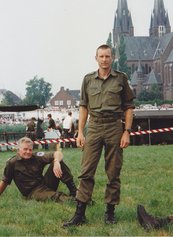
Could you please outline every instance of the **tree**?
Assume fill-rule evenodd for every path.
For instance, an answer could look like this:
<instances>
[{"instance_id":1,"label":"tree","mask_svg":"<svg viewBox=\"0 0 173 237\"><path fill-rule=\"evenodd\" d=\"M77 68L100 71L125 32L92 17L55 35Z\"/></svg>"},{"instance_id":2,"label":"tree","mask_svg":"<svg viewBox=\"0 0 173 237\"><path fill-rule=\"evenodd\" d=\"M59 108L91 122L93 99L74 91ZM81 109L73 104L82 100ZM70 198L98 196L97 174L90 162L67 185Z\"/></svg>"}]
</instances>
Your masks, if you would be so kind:
<instances>
[{"instance_id":1,"label":"tree","mask_svg":"<svg viewBox=\"0 0 173 237\"><path fill-rule=\"evenodd\" d=\"M118 51L119 56L118 63L118 70L119 70L127 74L128 76L129 79L130 77L130 71L127 65L127 57L125 51L125 46L126 48L125 44L123 34L120 38L117 51Z\"/></svg>"},{"instance_id":2,"label":"tree","mask_svg":"<svg viewBox=\"0 0 173 237\"><path fill-rule=\"evenodd\" d=\"M113 48L112 41L112 35L110 31L107 41L106 40L106 44L110 47Z\"/></svg>"},{"instance_id":3,"label":"tree","mask_svg":"<svg viewBox=\"0 0 173 237\"><path fill-rule=\"evenodd\" d=\"M162 94L160 90L158 85L157 84L153 84L151 87L150 91L146 90L141 91L141 92L138 96L138 100L141 101L153 101L162 100L163 98L162 99Z\"/></svg>"},{"instance_id":4,"label":"tree","mask_svg":"<svg viewBox=\"0 0 173 237\"><path fill-rule=\"evenodd\" d=\"M26 96L24 100L25 104L35 104L40 106L44 106L45 107L47 102L48 102L52 95L51 90L51 84L47 82L44 81L44 78L42 78L38 79L36 75L34 78L26 82Z\"/></svg>"},{"instance_id":5,"label":"tree","mask_svg":"<svg viewBox=\"0 0 173 237\"><path fill-rule=\"evenodd\" d=\"M8 90L5 92L4 92L2 101L1 102L2 105L9 106L17 105L21 104L22 100L16 95L12 92Z\"/></svg>"},{"instance_id":6,"label":"tree","mask_svg":"<svg viewBox=\"0 0 173 237\"><path fill-rule=\"evenodd\" d=\"M110 31L106 44L110 47L111 47L112 51L113 58L112 67L113 70L117 70L117 62L115 60L116 55L116 51L115 47L113 47L112 39L112 35Z\"/></svg>"},{"instance_id":7,"label":"tree","mask_svg":"<svg viewBox=\"0 0 173 237\"><path fill-rule=\"evenodd\" d=\"M120 38L118 43L116 47L113 46L112 41L112 36L110 32L106 44L108 45L112 48L112 52L113 58L114 59L112 63L112 69L114 70L118 70L123 72L127 74L128 76L129 79L130 77L130 71L127 65L127 57L125 53L125 44L123 34Z\"/></svg>"}]
</instances>

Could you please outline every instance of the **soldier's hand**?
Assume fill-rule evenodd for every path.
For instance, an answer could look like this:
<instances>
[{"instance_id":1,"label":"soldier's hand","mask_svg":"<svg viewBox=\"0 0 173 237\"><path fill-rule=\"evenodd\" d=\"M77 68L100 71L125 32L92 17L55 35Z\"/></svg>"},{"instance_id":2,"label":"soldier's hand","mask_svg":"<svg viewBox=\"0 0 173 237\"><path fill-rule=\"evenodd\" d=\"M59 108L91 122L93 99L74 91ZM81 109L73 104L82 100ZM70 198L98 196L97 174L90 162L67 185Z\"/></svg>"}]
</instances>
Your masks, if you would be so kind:
<instances>
[{"instance_id":1,"label":"soldier's hand","mask_svg":"<svg viewBox=\"0 0 173 237\"><path fill-rule=\"evenodd\" d=\"M129 133L125 131L122 136L120 143L120 147L123 148L129 147L128 146L130 143L130 134Z\"/></svg>"},{"instance_id":2,"label":"soldier's hand","mask_svg":"<svg viewBox=\"0 0 173 237\"><path fill-rule=\"evenodd\" d=\"M83 150L85 143L85 136L84 138L83 134L78 134L77 141L76 140L77 144L77 147L83 148L81 149Z\"/></svg>"},{"instance_id":3,"label":"soldier's hand","mask_svg":"<svg viewBox=\"0 0 173 237\"><path fill-rule=\"evenodd\" d=\"M59 161L55 161L54 164L53 171L56 177L61 178L62 177L62 173L61 166Z\"/></svg>"}]
</instances>

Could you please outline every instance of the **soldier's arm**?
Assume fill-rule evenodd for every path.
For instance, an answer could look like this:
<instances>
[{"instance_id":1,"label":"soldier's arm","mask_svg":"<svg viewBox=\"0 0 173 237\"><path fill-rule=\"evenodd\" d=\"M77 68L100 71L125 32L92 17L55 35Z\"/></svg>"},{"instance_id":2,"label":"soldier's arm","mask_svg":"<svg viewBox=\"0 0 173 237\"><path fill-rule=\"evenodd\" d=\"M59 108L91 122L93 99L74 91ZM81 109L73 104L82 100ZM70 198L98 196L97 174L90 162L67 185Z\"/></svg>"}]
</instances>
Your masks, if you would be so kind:
<instances>
[{"instance_id":1,"label":"soldier's arm","mask_svg":"<svg viewBox=\"0 0 173 237\"><path fill-rule=\"evenodd\" d=\"M78 130L77 145L79 147L83 148L84 144L85 144L85 140L83 132L84 132L84 128L86 124L88 116L88 111L87 107L83 106L80 106L79 113L79 119Z\"/></svg>"},{"instance_id":2,"label":"soldier's arm","mask_svg":"<svg viewBox=\"0 0 173 237\"><path fill-rule=\"evenodd\" d=\"M61 151L59 150L57 151L55 151L54 154L54 166L53 170L56 177L60 178L62 175L62 173L60 161L62 161L63 157L63 155Z\"/></svg>"},{"instance_id":3,"label":"soldier's arm","mask_svg":"<svg viewBox=\"0 0 173 237\"><path fill-rule=\"evenodd\" d=\"M123 134L120 142L120 146L121 148L125 148L129 146L128 145L130 144L130 132L128 132L128 129L131 129L132 124L133 120L133 110L134 109L130 108L126 110L125 113L125 130Z\"/></svg>"},{"instance_id":4,"label":"soldier's arm","mask_svg":"<svg viewBox=\"0 0 173 237\"><path fill-rule=\"evenodd\" d=\"M3 181L0 181L0 196L2 194L8 185L8 184Z\"/></svg>"}]
</instances>

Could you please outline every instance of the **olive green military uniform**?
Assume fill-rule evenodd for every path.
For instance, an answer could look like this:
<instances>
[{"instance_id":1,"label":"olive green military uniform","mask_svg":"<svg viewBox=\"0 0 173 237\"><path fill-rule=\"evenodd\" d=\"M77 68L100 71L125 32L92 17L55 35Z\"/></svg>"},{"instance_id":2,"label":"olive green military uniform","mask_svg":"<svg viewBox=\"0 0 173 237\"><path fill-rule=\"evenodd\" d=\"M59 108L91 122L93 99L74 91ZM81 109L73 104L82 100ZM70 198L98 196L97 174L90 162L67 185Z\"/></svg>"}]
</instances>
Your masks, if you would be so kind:
<instances>
[{"instance_id":1,"label":"olive green military uniform","mask_svg":"<svg viewBox=\"0 0 173 237\"><path fill-rule=\"evenodd\" d=\"M84 106L88 108L90 116L85 146L83 151L82 168L81 175L79 176L80 180L80 184L77 193L77 199L82 202L86 202L91 199L94 186L94 177L101 154L103 146L104 147L105 169L108 179L108 181L105 192L105 203L110 204L118 204L120 200L120 173L123 161L123 152L120 146L120 142L123 132L122 120L123 112L129 108L134 108L133 102L134 94L129 86L126 74L116 71L112 71L107 79L104 80L99 78L97 71L86 75L83 81L81 91L81 97L80 106Z\"/></svg>"},{"instance_id":2,"label":"olive green military uniform","mask_svg":"<svg viewBox=\"0 0 173 237\"><path fill-rule=\"evenodd\" d=\"M38 152L32 155L31 159L23 159L17 155L13 157L7 161L6 166L4 170L3 181L9 185L10 185L13 179L17 187L22 194L24 196L29 199L35 199L39 201L44 201L48 199L52 199L56 201L62 201L70 198L66 195L57 191L58 186L60 181L66 184L74 179L69 169L65 163L61 160L61 167L63 174L61 178L56 177L53 172L53 153L49 153L45 154L44 152ZM43 172L44 168L47 164L50 164L44 176L43 177Z\"/></svg>"}]
</instances>

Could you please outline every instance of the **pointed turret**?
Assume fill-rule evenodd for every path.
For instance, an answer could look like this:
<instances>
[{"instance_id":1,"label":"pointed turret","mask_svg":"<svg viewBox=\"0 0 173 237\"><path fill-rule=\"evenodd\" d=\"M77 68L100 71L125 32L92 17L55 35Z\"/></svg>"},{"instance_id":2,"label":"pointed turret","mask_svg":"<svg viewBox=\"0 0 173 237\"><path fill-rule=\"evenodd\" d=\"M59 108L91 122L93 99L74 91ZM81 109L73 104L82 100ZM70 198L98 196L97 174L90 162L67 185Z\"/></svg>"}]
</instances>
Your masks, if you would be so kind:
<instances>
[{"instance_id":1,"label":"pointed turret","mask_svg":"<svg viewBox=\"0 0 173 237\"><path fill-rule=\"evenodd\" d=\"M113 34L113 42L114 46L115 46L118 39L121 35L128 36L134 36L134 29L133 25L130 11L128 9L127 0L118 0L118 4L114 19Z\"/></svg>"},{"instance_id":2,"label":"pointed turret","mask_svg":"<svg viewBox=\"0 0 173 237\"><path fill-rule=\"evenodd\" d=\"M169 20L168 14L165 10L164 4L163 0L155 0L154 3L154 7L153 11L151 15L151 19L150 26L149 35L155 37L155 36L160 37L166 34L171 32L171 28Z\"/></svg>"}]
</instances>

